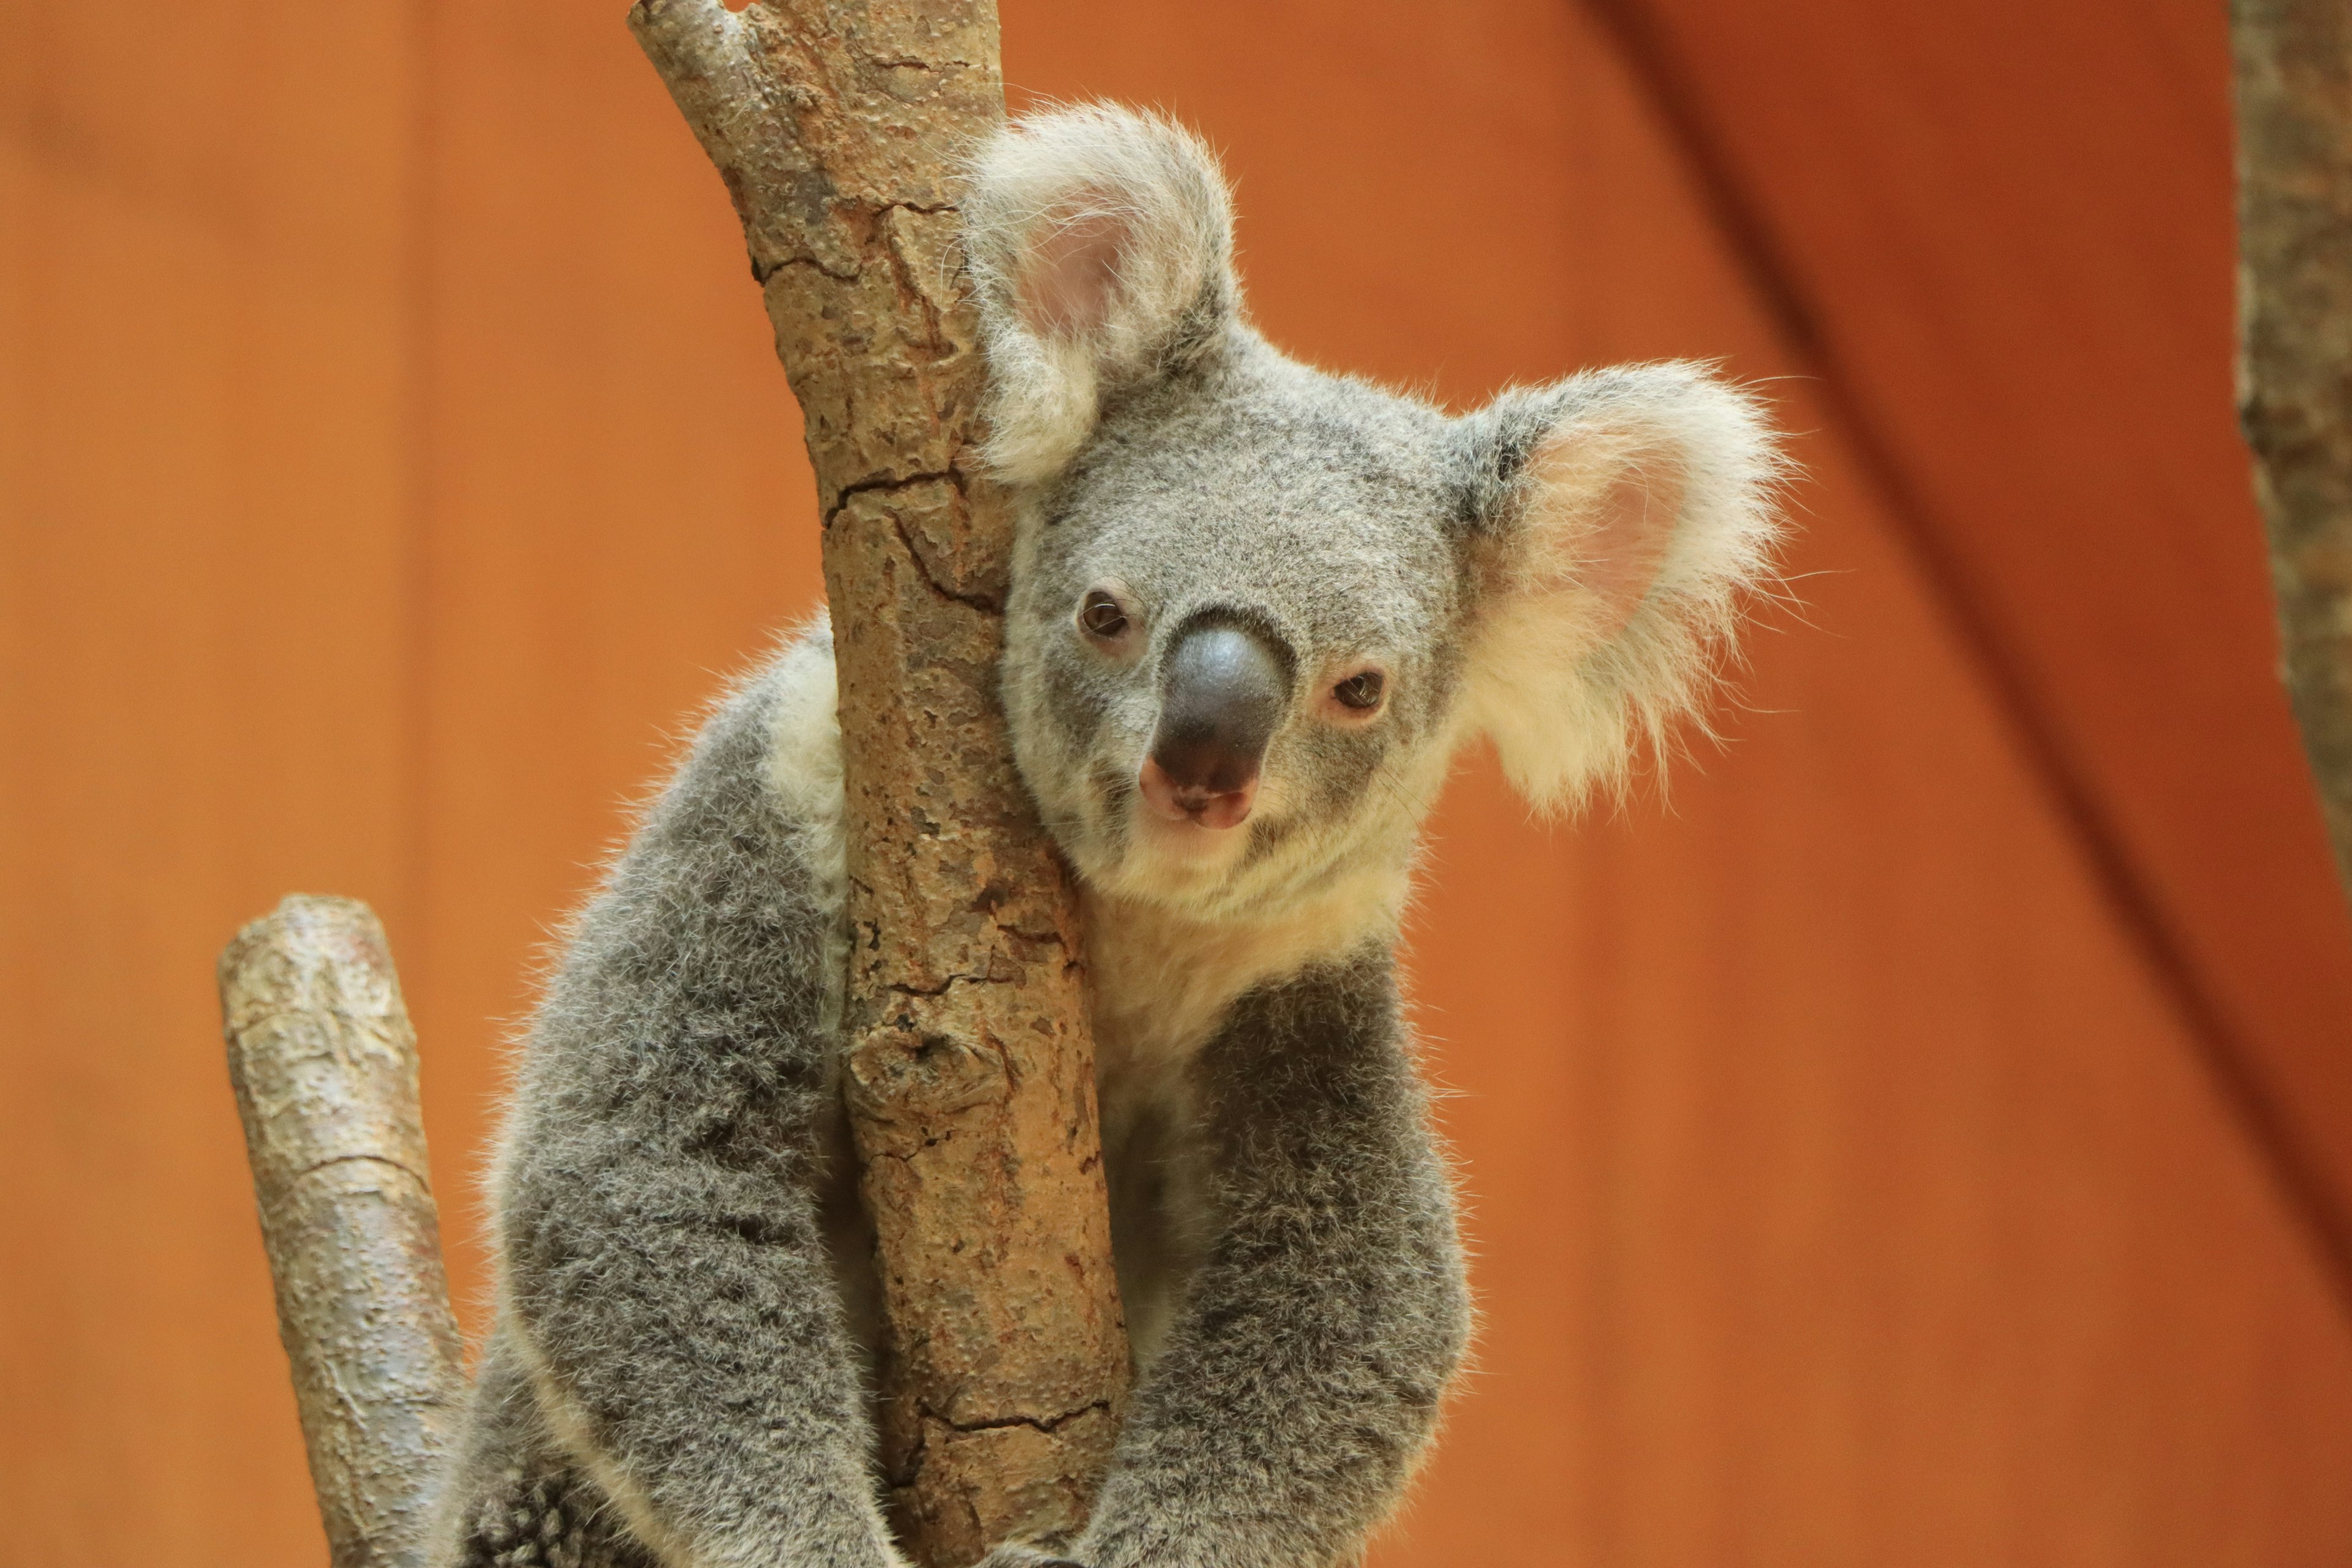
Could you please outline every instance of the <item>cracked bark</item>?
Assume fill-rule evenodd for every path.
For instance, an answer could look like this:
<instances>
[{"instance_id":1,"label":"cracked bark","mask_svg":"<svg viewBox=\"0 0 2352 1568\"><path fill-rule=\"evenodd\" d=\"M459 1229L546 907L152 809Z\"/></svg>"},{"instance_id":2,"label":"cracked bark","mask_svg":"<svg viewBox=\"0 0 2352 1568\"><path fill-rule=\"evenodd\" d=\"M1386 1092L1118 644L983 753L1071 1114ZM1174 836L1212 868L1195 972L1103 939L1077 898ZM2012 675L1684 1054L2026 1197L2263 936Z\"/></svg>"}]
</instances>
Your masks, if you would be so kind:
<instances>
[{"instance_id":1,"label":"cracked bark","mask_svg":"<svg viewBox=\"0 0 2352 1568\"><path fill-rule=\"evenodd\" d=\"M1062 871L1015 775L993 690L1011 539L1003 501L977 472L971 444L982 373L959 247L956 162L1003 113L994 5L948 0L762 0L737 15L716 0L638 0L629 23L734 200L784 368L803 408L824 523L824 563L835 637L848 810L852 954L845 1022L846 1090L876 1229L887 1332L880 1437L895 1524L910 1552L934 1568L970 1563L1000 1539L1050 1540L1080 1525L1110 1449L1129 1377L1129 1353L1111 1264L1075 914Z\"/></svg>"},{"instance_id":2,"label":"cracked bark","mask_svg":"<svg viewBox=\"0 0 2352 1568\"><path fill-rule=\"evenodd\" d=\"M2240 226L2240 410L2269 540L2282 637L2284 677L2320 793L2342 882L2352 893L2352 13L2341 0L2235 0L2231 20L2239 125Z\"/></svg>"},{"instance_id":3,"label":"cracked bark","mask_svg":"<svg viewBox=\"0 0 2352 1568\"><path fill-rule=\"evenodd\" d=\"M450 1311L419 1109L415 1047L381 927L366 906L349 900L296 897L243 930L220 957L219 984L232 1081L244 1130L309 1459L335 1568L414 1568L422 1563L428 1478L457 1422L464 1385L459 1338Z\"/></svg>"}]
</instances>

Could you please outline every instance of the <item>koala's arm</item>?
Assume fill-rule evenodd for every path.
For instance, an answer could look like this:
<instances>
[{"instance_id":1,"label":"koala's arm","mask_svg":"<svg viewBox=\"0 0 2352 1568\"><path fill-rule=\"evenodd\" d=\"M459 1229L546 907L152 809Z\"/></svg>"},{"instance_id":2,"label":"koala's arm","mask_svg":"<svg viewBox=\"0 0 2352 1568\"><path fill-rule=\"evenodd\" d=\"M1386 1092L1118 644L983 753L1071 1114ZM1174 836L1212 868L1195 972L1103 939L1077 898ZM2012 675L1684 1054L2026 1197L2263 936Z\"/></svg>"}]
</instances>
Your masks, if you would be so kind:
<instances>
[{"instance_id":1,"label":"koala's arm","mask_svg":"<svg viewBox=\"0 0 2352 1568\"><path fill-rule=\"evenodd\" d=\"M884 1568L899 1563L881 1522L869 1470L869 1433L853 1347L825 1252L816 1189L834 1088L823 1005L832 909L821 829L783 811L768 778L772 736L803 647L722 708L583 919L534 1027L497 1184L504 1337L516 1345L549 1427L615 1505L632 1531L670 1568Z\"/></svg>"},{"instance_id":2,"label":"koala's arm","mask_svg":"<svg viewBox=\"0 0 2352 1568\"><path fill-rule=\"evenodd\" d=\"M1385 952L1248 996L1195 1066L1195 1088L1215 1159L1215 1234L1160 1356L1138 1391L1096 1512L1070 1555L1092 1568L1303 1568L1346 1560L1393 1506L1434 1426L1442 1396L1465 1352L1471 1315L1446 1171L1428 1128L1425 1093L1411 1062Z\"/></svg>"}]
</instances>

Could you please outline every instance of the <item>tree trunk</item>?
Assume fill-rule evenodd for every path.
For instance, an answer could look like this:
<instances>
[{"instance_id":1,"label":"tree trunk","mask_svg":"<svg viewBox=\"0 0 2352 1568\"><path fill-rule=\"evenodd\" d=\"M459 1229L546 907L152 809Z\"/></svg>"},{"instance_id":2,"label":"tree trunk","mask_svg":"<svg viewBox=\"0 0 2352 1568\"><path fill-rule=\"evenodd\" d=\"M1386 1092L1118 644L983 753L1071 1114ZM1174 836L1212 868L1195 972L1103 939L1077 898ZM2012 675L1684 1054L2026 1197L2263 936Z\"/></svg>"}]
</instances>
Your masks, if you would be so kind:
<instances>
[{"instance_id":1,"label":"tree trunk","mask_svg":"<svg viewBox=\"0 0 2352 1568\"><path fill-rule=\"evenodd\" d=\"M2352 8L2343 0L2235 0L2231 12L2239 124L2241 344L2239 390L2242 423L2254 458L2254 488L2268 530L2283 641L2284 678L2318 786L2342 880L2352 892Z\"/></svg>"},{"instance_id":2,"label":"tree trunk","mask_svg":"<svg viewBox=\"0 0 2352 1568\"><path fill-rule=\"evenodd\" d=\"M955 206L960 162L1003 118L993 0L761 0L738 15L716 0L637 0L629 22L733 197L786 372L803 407L824 521L823 557L835 639L848 809L853 948L845 1023L848 1095L877 1243L888 1335L881 1438L897 1528L915 1556L940 1568L970 1562L1000 1538L1047 1538L1081 1525L1118 1426L1129 1359L1111 1261L1076 928L1070 889L1015 773L993 688L1011 544L1006 506L978 473L972 438L983 375Z\"/></svg>"},{"instance_id":3,"label":"tree trunk","mask_svg":"<svg viewBox=\"0 0 2352 1568\"><path fill-rule=\"evenodd\" d=\"M418 1568L423 1560L430 1479L458 1419L465 1384L459 1338L450 1310L418 1101L415 1045L381 927L366 906L350 900L295 897L244 929L221 955L218 974L231 1076L245 1134L309 1459L335 1568Z\"/></svg>"}]
</instances>

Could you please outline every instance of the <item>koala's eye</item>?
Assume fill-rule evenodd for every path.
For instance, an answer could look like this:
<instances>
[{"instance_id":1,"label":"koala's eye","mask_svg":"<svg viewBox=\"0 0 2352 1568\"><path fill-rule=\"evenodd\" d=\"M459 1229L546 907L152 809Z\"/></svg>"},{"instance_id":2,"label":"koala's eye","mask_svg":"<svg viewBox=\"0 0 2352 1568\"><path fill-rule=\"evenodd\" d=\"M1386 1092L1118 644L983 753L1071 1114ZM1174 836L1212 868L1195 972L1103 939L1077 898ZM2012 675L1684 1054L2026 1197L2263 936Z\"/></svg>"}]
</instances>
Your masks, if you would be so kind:
<instances>
[{"instance_id":1,"label":"koala's eye","mask_svg":"<svg viewBox=\"0 0 2352 1568\"><path fill-rule=\"evenodd\" d=\"M1126 636L1130 625L1129 614L1117 596L1108 590L1097 588L1090 591L1082 603L1078 616L1079 625L1088 636L1104 642L1115 641Z\"/></svg>"},{"instance_id":2,"label":"koala's eye","mask_svg":"<svg viewBox=\"0 0 2352 1568\"><path fill-rule=\"evenodd\" d=\"M1333 689L1333 696L1346 708L1360 711L1370 711L1379 706L1384 694L1385 679L1380 671L1367 669L1337 683Z\"/></svg>"}]
</instances>

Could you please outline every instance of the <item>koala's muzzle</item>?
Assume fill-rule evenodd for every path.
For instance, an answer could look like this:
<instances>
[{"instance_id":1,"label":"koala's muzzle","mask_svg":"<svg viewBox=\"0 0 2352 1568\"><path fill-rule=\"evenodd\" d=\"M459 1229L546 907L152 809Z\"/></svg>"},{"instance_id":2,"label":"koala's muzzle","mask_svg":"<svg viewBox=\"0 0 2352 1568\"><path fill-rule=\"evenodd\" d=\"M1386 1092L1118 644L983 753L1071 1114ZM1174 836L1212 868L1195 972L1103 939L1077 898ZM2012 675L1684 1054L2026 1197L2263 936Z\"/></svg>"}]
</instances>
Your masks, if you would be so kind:
<instances>
[{"instance_id":1,"label":"koala's muzzle","mask_svg":"<svg viewBox=\"0 0 2352 1568\"><path fill-rule=\"evenodd\" d=\"M1286 707L1290 678L1285 659L1262 636L1243 627L1208 623L1182 631L1169 649L1162 665L1160 716L1139 783L1146 803L1161 816L1218 829L1238 826L1250 813L1264 754Z\"/></svg>"}]
</instances>

